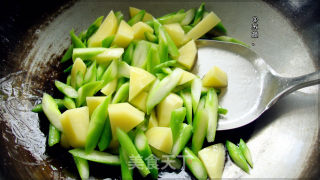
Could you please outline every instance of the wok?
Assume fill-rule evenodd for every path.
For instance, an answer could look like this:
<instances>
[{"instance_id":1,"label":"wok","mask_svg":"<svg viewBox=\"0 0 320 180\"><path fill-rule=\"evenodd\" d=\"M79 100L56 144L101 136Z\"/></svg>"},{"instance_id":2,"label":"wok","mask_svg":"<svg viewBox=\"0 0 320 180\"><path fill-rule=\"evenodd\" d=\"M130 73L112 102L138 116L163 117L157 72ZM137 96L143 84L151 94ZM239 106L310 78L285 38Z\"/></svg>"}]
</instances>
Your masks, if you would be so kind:
<instances>
[{"instance_id":1,"label":"wok","mask_svg":"<svg viewBox=\"0 0 320 180\"><path fill-rule=\"evenodd\" d=\"M0 34L1 41L0 102L1 107L0 112L0 161L1 177L11 179L45 179L78 178L77 171L70 155L60 147L46 148L46 138L48 131L48 121L41 115L30 112L34 104L39 103L43 92L47 92L59 98L52 82L56 79L65 80L65 75L61 72L67 66L58 62L70 43L69 32L73 27L77 33L87 28L96 17L107 14L111 9L127 12L129 5L145 9L154 15L158 16L184 8L198 7L201 2L191 1L168 0L156 1L99 1L55 1L51 0L38 2L8 1L2 2ZM319 85L300 90L284 98L256 121L246 126L234 130L217 132L217 142L223 142L227 139L237 143L241 137L245 139L252 152L254 167L249 174L244 173L227 158L226 162L223 177L238 178L303 178L314 178L319 177ZM310 0L301 1L297 0L279 1L230 1L206 1L206 8L217 13L228 30L228 34L245 42L271 65L271 67L281 74L289 77L307 74L319 69L319 19L317 15L319 8L319 2ZM120 178L120 168L91 163L90 168L91 176L97 178ZM160 178L194 178L188 170L173 170L168 168L160 172ZM253 16L258 17L258 38L251 38Z\"/></svg>"}]
</instances>

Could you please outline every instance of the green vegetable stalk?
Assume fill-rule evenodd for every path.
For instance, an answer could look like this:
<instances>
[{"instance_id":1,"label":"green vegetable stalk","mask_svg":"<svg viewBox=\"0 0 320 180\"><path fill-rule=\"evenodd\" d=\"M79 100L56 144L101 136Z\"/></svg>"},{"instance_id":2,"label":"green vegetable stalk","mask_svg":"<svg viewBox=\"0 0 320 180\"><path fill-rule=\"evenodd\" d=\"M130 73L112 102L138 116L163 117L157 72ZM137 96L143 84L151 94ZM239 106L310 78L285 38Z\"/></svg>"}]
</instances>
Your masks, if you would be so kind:
<instances>
[{"instance_id":1,"label":"green vegetable stalk","mask_svg":"<svg viewBox=\"0 0 320 180\"><path fill-rule=\"evenodd\" d=\"M175 157L180 154L181 151L183 150L190 139L192 135L192 132L193 128L191 124L186 125L188 124L183 123L182 125L182 129L180 134L179 135L172 148L172 150L171 154Z\"/></svg>"},{"instance_id":2,"label":"green vegetable stalk","mask_svg":"<svg viewBox=\"0 0 320 180\"><path fill-rule=\"evenodd\" d=\"M208 123L208 114L206 110L205 109L201 109L196 112L194 120L193 125L194 130L192 140L192 151L196 154L202 149L203 143L206 135Z\"/></svg>"},{"instance_id":3,"label":"green vegetable stalk","mask_svg":"<svg viewBox=\"0 0 320 180\"><path fill-rule=\"evenodd\" d=\"M76 106L74 100L66 96L65 96L63 100L63 105L68 109L72 109L76 108Z\"/></svg>"},{"instance_id":4,"label":"green vegetable stalk","mask_svg":"<svg viewBox=\"0 0 320 180\"><path fill-rule=\"evenodd\" d=\"M188 124L192 124L192 98L190 92L190 90L189 89L181 91L180 96L182 97L185 108L186 106L187 120Z\"/></svg>"},{"instance_id":5,"label":"green vegetable stalk","mask_svg":"<svg viewBox=\"0 0 320 180\"><path fill-rule=\"evenodd\" d=\"M205 107L208 113L208 122L207 137L207 141L209 142L213 142L215 138L216 131L218 118L218 99L217 94L213 88L210 88L207 94L207 97Z\"/></svg>"},{"instance_id":6,"label":"green vegetable stalk","mask_svg":"<svg viewBox=\"0 0 320 180\"><path fill-rule=\"evenodd\" d=\"M76 90L72 87L57 80L55 81L55 85L59 91L63 93L65 95L71 98L77 98L78 96L78 94Z\"/></svg>"},{"instance_id":7,"label":"green vegetable stalk","mask_svg":"<svg viewBox=\"0 0 320 180\"><path fill-rule=\"evenodd\" d=\"M74 48L86 48L86 47L83 43L80 38L76 36L73 29L70 31L70 34L72 43L74 46Z\"/></svg>"},{"instance_id":8,"label":"green vegetable stalk","mask_svg":"<svg viewBox=\"0 0 320 180\"><path fill-rule=\"evenodd\" d=\"M62 99L54 99L54 100L58 106L58 109L61 110L65 109L64 102ZM42 104L37 104L39 105L35 105L31 111L37 113L43 112Z\"/></svg>"},{"instance_id":9,"label":"green vegetable stalk","mask_svg":"<svg viewBox=\"0 0 320 180\"><path fill-rule=\"evenodd\" d=\"M178 108L172 111L171 115L170 126L172 133L173 142L175 143L181 133L183 127L182 126L184 125L182 125L186 115L186 108L184 107L180 107L182 108Z\"/></svg>"},{"instance_id":10,"label":"green vegetable stalk","mask_svg":"<svg viewBox=\"0 0 320 180\"><path fill-rule=\"evenodd\" d=\"M196 79L192 80L191 86L191 90L192 104L193 113L197 113L196 112L198 105L201 95L202 82L200 78L194 78Z\"/></svg>"},{"instance_id":11,"label":"green vegetable stalk","mask_svg":"<svg viewBox=\"0 0 320 180\"><path fill-rule=\"evenodd\" d=\"M107 37L103 40L102 41L102 47L107 48L109 48L112 44L113 41L115 37L115 35L110 35L112 36Z\"/></svg>"},{"instance_id":12,"label":"green vegetable stalk","mask_svg":"<svg viewBox=\"0 0 320 180\"><path fill-rule=\"evenodd\" d=\"M79 157L75 156L73 156L73 158L75 162L77 168L80 176L82 180L83 179L88 179L89 177L89 168L88 161Z\"/></svg>"},{"instance_id":13,"label":"green vegetable stalk","mask_svg":"<svg viewBox=\"0 0 320 180\"><path fill-rule=\"evenodd\" d=\"M84 40L86 41L97 31L101 24L104 17L105 16L101 16L95 20L89 27L86 32Z\"/></svg>"},{"instance_id":14,"label":"green vegetable stalk","mask_svg":"<svg viewBox=\"0 0 320 180\"><path fill-rule=\"evenodd\" d=\"M158 178L158 174L157 161L153 155L147 140L147 138L143 132L142 130L138 130L137 134L136 134L134 142L137 149L137 150L142 157L144 161L149 169L150 172L153 179L157 179Z\"/></svg>"},{"instance_id":15,"label":"green vegetable stalk","mask_svg":"<svg viewBox=\"0 0 320 180\"><path fill-rule=\"evenodd\" d=\"M56 144L59 143L60 139L60 133L58 129L56 128L51 124L49 126L48 144L50 148L51 147Z\"/></svg>"},{"instance_id":16,"label":"green vegetable stalk","mask_svg":"<svg viewBox=\"0 0 320 180\"><path fill-rule=\"evenodd\" d=\"M132 175L133 177L133 169L129 168L130 159L129 158L121 146L119 149L119 154L121 165L121 175L122 179L127 180L131 180L133 179Z\"/></svg>"},{"instance_id":17,"label":"green vegetable stalk","mask_svg":"<svg viewBox=\"0 0 320 180\"><path fill-rule=\"evenodd\" d=\"M249 149L246 144L243 140L244 139L240 139L239 146L239 148L245 158L249 165L253 168L253 163L250 150Z\"/></svg>"},{"instance_id":18,"label":"green vegetable stalk","mask_svg":"<svg viewBox=\"0 0 320 180\"><path fill-rule=\"evenodd\" d=\"M111 99L111 96L107 96L107 98L94 110L92 116L91 114L91 119L89 125L88 133L86 141L85 150L88 153L92 152L97 145L99 141L99 139L102 133L105 124L106 118L107 120L108 113L107 109Z\"/></svg>"},{"instance_id":19,"label":"green vegetable stalk","mask_svg":"<svg viewBox=\"0 0 320 180\"><path fill-rule=\"evenodd\" d=\"M104 164L113 165L120 165L120 160L118 156L110 154L105 152L101 152L93 150L92 152L88 153L85 152L85 150L77 148L75 149L69 150L69 154L70 153L74 156L78 157L91 161Z\"/></svg>"},{"instance_id":20,"label":"green vegetable stalk","mask_svg":"<svg viewBox=\"0 0 320 180\"><path fill-rule=\"evenodd\" d=\"M98 92L101 89L102 85L102 81L97 81L89 83L88 83L84 85L78 89L78 98L76 100L76 107L80 107L85 103L87 95L88 96L92 96Z\"/></svg>"},{"instance_id":21,"label":"green vegetable stalk","mask_svg":"<svg viewBox=\"0 0 320 180\"><path fill-rule=\"evenodd\" d=\"M71 44L62 58L60 62L63 63L67 61L72 58L72 55L74 46L72 45Z\"/></svg>"},{"instance_id":22,"label":"green vegetable stalk","mask_svg":"<svg viewBox=\"0 0 320 180\"><path fill-rule=\"evenodd\" d=\"M195 177L198 179L207 179L207 173L205 168L200 159L187 147L186 147L183 152L183 157L184 155L185 161L187 166Z\"/></svg>"},{"instance_id":23,"label":"green vegetable stalk","mask_svg":"<svg viewBox=\"0 0 320 180\"><path fill-rule=\"evenodd\" d=\"M123 57L123 61L127 63L127 64L131 64L133 57L135 46L136 45L132 42L131 42L125 51Z\"/></svg>"},{"instance_id":24,"label":"green vegetable stalk","mask_svg":"<svg viewBox=\"0 0 320 180\"><path fill-rule=\"evenodd\" d=\"M150 91L148 96L146 105L147 109L147 114L150 114L153 108L158 104L175 88L179 82L182 76L183 71L181 69L177 68L172 72L172 73L163 79L158 83L153 86Z\"/></svg>"},{"instance_id":25,"label":"green vegetable stalk","mask_svg":"<svg viewBox=\"0 0 320 180\"><path fill-rule=\"evenodd\" d=\"M231 142L227 140L226 142L226 146L228 151L231 158L237 166L238 166L243 170L248 173L249 173L249 168L247 164L246 160L240 149L234 144Z\"/></svg>"},{"instance_id":26,"label":"green vegetable stalk","mask_svg":"<svg viewBox=\"0 0 320 180\"><path fill-rule=\"evenodd\" d=\"M205 10L205 3L202 3L198 9L195 15L195 16L192 26L194 26L198 24L201 20L203 17Z\"/></svg>"},{"instance_id":27,"label":"green vegetable stalk","mask_svg":"<svg viewBox=\"0 0 320 180\"><path fill-rule=\"evenodd\" d=\"M128 23L131 27L132 26L140 21L142 21L142 19L143 19L146 12L144 11L146 10L140 10L142 11L138 11L140 12L138 13L128 21Z\"/></svg>"},{"instance_id":28,"label":"green vegetable stalk","mask_svg":"<svg viewBox=\"0 0 320 180\"><path fill-rule=\"evenodd\" d=\"M87 70L84 77L83 84L86 84L97 80L97 72L96 61L94 61Z\"/></svg>"},{"instance_id":29,"label":"green vegetable stalk","mask_svg":"<svg viewBox=\"0 0 320 180\"><path fill-rule=\"evenodd\" d=\"M104 151L109 146L112 139L112 134L110 122L109 116L108 115L104 125L104 128L100 137L100 139L98 145L100 151Z\"/></svg>"},{"instance_id":30,"label":"green vegetable stalk","mask_svg":"<svg viewBox=\"0 0 320 180\"><path fill-rule=\"evenodd\" d=\"M119 102L124 102L128 99L129 93L129 82L127 82L123 84L116 93L113 99L112 100L112 104L121 103Z\"/></svg>"},{"instance_id":31,"label":"green vegetable stalk","mask_svg":"<svg viewBox=\"0 0 320 180\"><path fill-rule=\"evenodd\" d=\"M130 159L135 165L138 169L140 173L143 177L146 177L150 172L148 168L141 157L134 145L129 136L123 131L119 128L117 128L116 133L120 144L123 149L129 157Z\"/></svg>"}]
</instances>

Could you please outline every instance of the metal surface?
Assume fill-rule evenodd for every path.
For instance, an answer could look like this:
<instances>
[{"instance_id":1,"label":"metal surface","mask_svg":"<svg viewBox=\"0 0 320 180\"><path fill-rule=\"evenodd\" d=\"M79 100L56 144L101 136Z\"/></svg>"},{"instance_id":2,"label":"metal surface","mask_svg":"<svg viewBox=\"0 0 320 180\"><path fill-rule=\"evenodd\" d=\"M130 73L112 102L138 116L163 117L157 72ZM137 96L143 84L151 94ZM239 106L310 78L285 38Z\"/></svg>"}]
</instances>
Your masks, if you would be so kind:
<instances>
[{"instance_id":1,"label":"metal surface","mask_svg":"<svg viewBox=\"0 0 320 180\"><path fill-rule=\"evenodd\" d=\"M4 176L13 179L56 179L66 177L77 178L77 171L69 154L59 147L51 148L46 148L46 135L48 131L48 121L43 117L29 111L33 105L38 102L43 92L48 92L58 97L54 90L53 79L65 80L64 75L60 73L66 67L58 62L62 54L70 43L69 32L72 27L78 33L86 28L97 16L106 15L110 9L127 11L128 6L135 6L146 10L157 16L183 8L199 7L200 2L184 1L118 1L105 1L77 1L68 8L63 7L57 10L49 20L43 22L40 15L38 24L26 31L28 36L22 38L18 44L6 59L1 61L2 69L0 82L1 130L1 168ZM254 164L254 168L247 174L242 171L228 159L225 166L223 177L242 178L252 177L279 178L318 177L319 171L319 86L302 89L282 99L274 106L257 120L246 126L230 131L217 132L217 142L223 142L227 139L237 143L241 137L247 141L252 153ZM216 12L222 20L229 32L228 34L241 40L248 44L256 44L251 48L257 53L277 72L284 76L293 77L313 72L318 69L318 57L313 59L306 43L294 26L278 11L263 1L217 1L206 3L207 9ZM120 172L118 168L102 165L90 164L90 172L92 177L101 178L119 178ZM190 171L170 170L161 170L160 177L165 178L191 178ZM252 16L257 16L259 20L259 38L255 39L250 38L251 30ZM311 47L319 48L315 42ZM294 1L288 1L288 7ZM317 43L319 38L313 36ZM241 102L233 102L247 106ZM31 20L26 17L25 22Z\"/></svg>"},{"instance_id":2,"label":"metal surface","mask_svg":"<svg viewBox=\"0 0 320 180\"><path fill-rule=\"evenodd\" d=\"M193 72L203 77L205 73L209 71L212 66L215 65L225 70L228 76L228 87L222 90L219 103L223 107L227 107L229 112L223 119L219 120L217 130L227 130L241 127L257 119L264 112L270 108L281 98L296 90L309 86L315 85L320 83L320 71L298 77L288 78L283 77L277 74L260 56L250 49L244 46L237 44L211 40L197 40L198 54L198 58Z\"/></svg>"}]
</instances>

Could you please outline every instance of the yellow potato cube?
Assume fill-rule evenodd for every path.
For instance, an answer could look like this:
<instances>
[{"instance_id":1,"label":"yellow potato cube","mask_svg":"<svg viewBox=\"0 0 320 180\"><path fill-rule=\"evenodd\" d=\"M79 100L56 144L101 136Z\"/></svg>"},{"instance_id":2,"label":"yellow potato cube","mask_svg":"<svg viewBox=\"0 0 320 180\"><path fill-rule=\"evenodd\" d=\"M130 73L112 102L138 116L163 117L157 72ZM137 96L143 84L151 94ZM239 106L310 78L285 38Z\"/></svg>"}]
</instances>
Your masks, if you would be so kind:
<instances>
[{"instance_id":1,"label":"yellow potato cube","mask_svg":"<svg viewBox=\"0 0 320 180\"><path fill-rule=\"evenodd\" d=\"M184 35L185 37L184 31L179 23L176 23L172 24L165 24L164 27L165 29L168 33L171 38L174 42L177 47L179 47L184 41Z\"/></svg>"},{"instance_id":2,"label":"yellow potato cube","mask_svg":"<svg viewBox=\"0 0 320 180\"><path fill-rule=\"evenodd\" d=\"M131 19L133 17L141 11L140 9L133 7L129 7L129 11ZM146 12L144 16L143 21L144 22L151 20L153 20L153 17L150 13Z\"/></svg>"},{"instance_id":3,"label":"yellow potato cube","mask_svg":"<svg viewBox=\"0 0 320 180\"><path fill-rule=\"evenodd\" d=\"M144 91L141 92L134 98L129 102L136 107L144 112L146 112L146 103L148 95L148 93Z\"/></svg>"},{"instance_id":4,"label":"yellow potato cube","mask_svg":"<svg viewBox=\"0 0 320 180\"><path fill-rule=\"evenodd\" d=\"M145 23L140 21L140 22L137 23L132 26L134 33L134 39L139 40L145 40L145 36L144 34L145 32L149 32L153 33L153 28L152 28L148 25Z\"/></svg>"},{"instance_id":5,"label":"yellow potato cube","mask_svg":"<svg viewBox=\"0 0 320 180\"><path fill-rule=\"evenodd\" d=\"M153 127L146 132L146 136L148 140L149 145L161 151L169 154L171 151L173 143L172 136L171 128L165 127Z\"/></svg>"},{"instance_id":6,"label":"yellow potato cube","mask_svg":"<svg viewBox=\"0 0 320 180\"><path fill-rule=\"evenodd\" d=\"M113 93L114 92L115 92L117 85L118 79L116 78L110 82L101 89L101 92L105 95L107 96Z\"/></svg>"},{"instance_id":7,"label":"yellow potato cube","mask_svg":"<svg viewBox=\"0 0 320 180\"><path fill-rule=\"evenodd\" d=\"M84 147L86 143L86 139L88 131L89 123L89 108L85 106L86 107L77 108L68 110L63 113L60 117L60 121L62 125L63 131L63 133L66 137L71 146L75 148L80 147Z\"/></svg>"},{"instance_id":8,"label":"yellow potato cube","mask_svg":"<svg viewBox=\"0 0 320 180\"><path fill-rule=\"evenodd\" d=\"M130 72L129 92L129 101L130 101L134 98L148 86L156 79L154 75L153 75L147 71L141 68L135 67L131 67Z\"/></svg>"},{"instance_id":9,"label":"yellow potato cube","mask_svg":"<svg viewBox=\"0 0 320 180\"><path fill-rule=\"evenodd\" d=\"M199 151L198 154L198 155L200 159L203 163L207 171L210 178L211 179L221 178L223 173L225 158L225 149L223 144L219 143L205 148Z\"/></svg>"},{"instance_id":10,"label":"yellow potato cube","mask_svg":"<svg viewBox=\"0 0 320 180\"><path fill-rule=\"evenodd\" d=\"M211 12L206 16L194 27L186 34L185 42L186 42L191 39L196 40L201 37L209 31L221 21L220 19L215 13Z\"/></svg>"},{"instance_id":11,"label":"yellow potato cube","mask_svg":"<svg viewBox=\"0 0 320 180\"><path fill-rule=\"evenodd\" d=\"M89 108L89 112L90 118L92 114L95 109L105 100L106 96L94 96L90 97L86 97L86 99L87 107Z\"/></svg>"},{"instance_id":12,"label":"yellow potato cube","mask_svg":"<svg viewBox=\"0 0 320 180\"><path fill-rule=\"evenodd\" d=\"M88 40L88 47L101 47L102 45L102 40L106 39L105 38L115 34L117 30L118 26L117 18L116 17L113 11L110 11L110 12L103 22L102 23L99 28Z\"/></svg>"},{"instance_id":13,"label":"yellow potato cube","mask_svg":"<svg viewBox=\"0 0 320 180\"><path fill-rule=\"evenodd\" d=\"M222 88L227 86L228 84L228 80L226 72L225 72L218 67L216 66L215 66L209 70L205 75L202 80L203 86L209 87Z\"/></svg>"},{"instance_id":14,"label":"yellow potato cube","mask_svg":"<svg viewBox=\"0 0 320 180\"><path fill-rule=\"evenodd\" d=\"M71 86L75 88L76 86L76 77L78 72L81 72L84 76L86 71L86 66L84 62L83 62L81 58L76 58L72 67L71 74Z\"/></svg>"},{"instance_id":15,"label":"yellow potato cube","mask_svg":"<svg viewBox=\"0 0 320 180\"><path fill-rule=\"evenodd\" d=\"M156 108L157 112L158 122L160 127L169 127L171 116L172 111L183 106L183 101L181 97L173 93L170 93L167 97L158 104Z\"/></svg>"},{"instance_id":16,"label":"yellow potato cube","mask_svg":"<svg viewBox=\"0 0 320 180\"><path fill-rule=\"evenodd\" d=\"M188 69L188 70L192 69L192 68L194 64L196 59L197 51L196 45L194 40L192 40L190 41L179 49L180 56L179 56L177 61L182 65Z\"/></svg>"},{"instance_id":17,"label":"yellow potato cube","mask_svg":"<svg viewBox=\"0 0 320 180\"><path fill-rule=\"evenodd\" d=\"M109 117L113 136L113 138L116 138L116 128L120 127L123 131L127 132L129 131L138 125L143 121L144 121L144 117L145 113L137 109L128 103L119 103L117 104L110 104L108 108Z\"/></svg>"},{"instance_id":18,"label":"yellow potato cube","mask_svg":"<svg viewBox=\"0 0 320 180\"><path fill-rule=\"evenodd\" d=\"M123 19L120 24L117 32L114 39L113 44L118 46L121 47L126 48L133 39L134 37L134 32L131 26L127 24Z\"/></svg>"},{"instance_id":19,"label":"yellow potato cube","mask_svg":"<svg viewBox=\"0 0 320 180\"><path fill-rule=\"evenodd\" d=\"M151 113L148 124L148 129L150 129L154 127L158 127L158 122L155 111L154 109Z\"/></svg>"},{"instance_id":20,"label":"yellow potato cube","mask_svg":"<svg viewBox=\"0 0 320 180\"><path fill-rule=\"evenodd\" d=\"M183 73L181 78L178 84L178 85L182 85L188 82L189 82L195 78L197 77L194 75L194 74L187 71L184 71L183 69Z\"/></svg>"}]
</instances>

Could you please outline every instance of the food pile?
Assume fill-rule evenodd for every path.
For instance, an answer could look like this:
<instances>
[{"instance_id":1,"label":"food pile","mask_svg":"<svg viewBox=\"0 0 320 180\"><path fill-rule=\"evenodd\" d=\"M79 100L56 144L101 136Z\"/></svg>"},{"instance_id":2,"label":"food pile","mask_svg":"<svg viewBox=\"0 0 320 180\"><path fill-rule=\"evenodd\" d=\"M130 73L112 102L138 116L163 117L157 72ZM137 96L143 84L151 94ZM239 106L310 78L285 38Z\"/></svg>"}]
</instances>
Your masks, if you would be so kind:
<instances>
[{"instance_id":1,"label":"food pile","mask_svg":"<svg viewBox=\"0 0 320 180\"><path fill-rule=\"evenodd\" d=\"M65 83L55 80L55 87L65 95L64 99L55 99L47 93L43 94L42 103L33 108L33 112L44 112L50 123L48 139L49 146L53 146L58 143L69 151L73 157L81 178L89 178L89 170L88 161L116 166L121 165L121 175L123 179L132 179L133 168L137 168L142 177L150 176L154 179L158 178L157 162L164 162L167 156L176 168L181 168L182 162L177 157L182 155L188 168L197 179L220 178L224 169L225 157L225 149L223 144L214 144L219 115L227 114L227 110L219 106L218 97L221 88L226 88L228 83L226 73L218 67L214 66L208 71L202 79L190 71L196 62L197 52L196 40L202 37L238 43L243 43L235 39L225 36L226 31L219 18L215 13L206 11L203 3L198 9L182 10L156 18L144 10L129 7L131 20L125 21L121 12L110 12L104 20L101 16L85 31L78 35L72 30L70 34L72 43L62 59L61 63L70 63L70 67L64 71L69 74ZM239 146L227 141L226 146L231 157L237 165L249 173L248 162L252 168L252 162L249 150L242 139ZM212 145L203 148L204 140Z\"/></svg>"}]
</instances>

